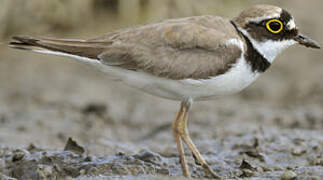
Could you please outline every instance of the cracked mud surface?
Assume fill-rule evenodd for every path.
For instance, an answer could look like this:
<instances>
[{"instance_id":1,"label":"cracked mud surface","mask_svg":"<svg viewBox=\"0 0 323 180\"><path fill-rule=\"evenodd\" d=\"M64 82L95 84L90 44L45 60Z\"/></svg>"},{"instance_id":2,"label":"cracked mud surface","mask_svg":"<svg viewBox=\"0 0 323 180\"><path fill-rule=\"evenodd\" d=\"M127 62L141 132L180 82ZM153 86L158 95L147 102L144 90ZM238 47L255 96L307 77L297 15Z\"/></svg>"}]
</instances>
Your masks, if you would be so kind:
<instances>
[{"instance_id":1,"label":"cracked mud surface","mask_svg":"<svg viewBox=\"0 0 323 180\"><path fill-rule=\"evenodd\" d=\"M110 115L107 106L100 104L90 104L79 107L73 107L65 105L63 109L58 105L46 105L42 102L36 105L39 111L53 111L60 117L63 110L70 119L65 118L55 118L47 124L35 118L28 120L22 119L15 122L10 121L15 115L7 115L1 127L1 143L14 143L14 139L26 142L16 146L12 145L6 146L2 145L0 149L0 175L7 178L28 179L61 179L69 177L79 179L95 178L99 179L120 178L144 178L151 179L180 178L182 174L174 141L171 134L170 121L152 125L156 121L146 121L138 119L136 124L123 120L117 121ZM285 109L261 105L255 102L243 104L245 98L237 97L241 100L222 100L221 105L211 105L207 103L195 106L199 109L191 113L190 129L192 137L197 146L215 171L223 177L228 179L249 178L272 179L321 179L323 175L323 163L322 104L316 103L297 105ZM190 152L186 151L192 176L196 178L208 178L201 167L195 164ZM197 120L207 106L213 106L216 111L217 116L215 121L197 121ZM234 104L239 105L239 110L231 111ZM34 111L26 112L27 118ZM77 141L68 139L71 135ZM52 112L45 117L50 117ZM147 104L147 110L151 109ZM122 136L126 133L130 136Z\"/></svg>"},{"instance_id":2,"label":"cracked mud surface","mask_svg":"<svg viewBox=\"0 0 323 180\"><path fill-rule=\"evenodd\" d=\"M260 134L256 132L223 137L216 141L210 141L206 140L198 145L210 150L202 151L206 159L211 165L214 170L224 178L234 179L255 177L265 179L296 179L321 179L323 175L322 136L314 132L310 132L294 130L287 130L282 133L271 133L275 130ZM49 150L37 148L33 144L28 147L18 149L2 148L0 152L1 164L0 169L2 173L8 176L19 179L63 179L67 177L76 178L102 177L111 178L121 177L126 178L134 177L151 178L164 177L176 177L181 175L180 166L178 159L174 153L158 153L144 149L134 154L127 154L120 152L116 154L105 157L100 157L88 154L80 153L71 145L68 149L62 150ZM191 156L189 165L194 178L206 178L210 176L204 173L202 168L194 164ZM187 152L187 156L191 155Z\"/></svg>"},{"instance_id":3,"label":"cracked mud surface","mask_svg":"<svg viewBox=\"0 0 323 180\"><path fill-rule=\"evenodd\" d=\"M93 69L61 57L41 55L11 50L1 45L0 52L0 179L150 179L183 179L175 143L173 139L171 124L179 107L179 103L162 99L147 95L112 81L107 80L105 76ZM194 103L189 116L189 128L191 136L197 147L214 170L223 177L229 179L309 179L318 180L323 179L323 67L322 52L294 46L277 58L274 65L251 86L240 94L221 98L214 101ZM322 2L310 2L306 8L301 0L291 1L270 1L292 10L301 29L317 41L323 42L321 32L323 21L314 22L309 18L322 16ZM75 31L74 36L69 34L56 34L57 37L88 37L110 30L110 22L103 27L83 29L87 33ZM201 167L195 164L190 152L185 150L193 178L208 178ZM311 16L303 15L312 12ZM116 22L122 24L127 22Z\"/></svg>"}]
</instances>

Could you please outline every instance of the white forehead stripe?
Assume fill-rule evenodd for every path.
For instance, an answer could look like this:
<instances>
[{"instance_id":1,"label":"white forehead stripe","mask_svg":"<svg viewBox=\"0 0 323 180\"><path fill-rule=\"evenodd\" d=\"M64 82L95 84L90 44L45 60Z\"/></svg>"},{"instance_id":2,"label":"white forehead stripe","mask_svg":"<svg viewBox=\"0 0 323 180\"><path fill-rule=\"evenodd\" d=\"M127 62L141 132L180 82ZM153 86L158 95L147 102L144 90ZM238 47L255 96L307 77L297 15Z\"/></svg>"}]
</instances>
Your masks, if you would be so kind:
<instances>
[{"instance_id":1,"label":"white forehead stripe","mask_svg":"<svg viewBox=\"0 0 323 180\"><path fill-rule=\"evenodd\" d=\"M296 25L294 19L292 18L287 24L287 28L291 30L291 29L295 29L296 27Z\"/></svg>"},{"instance_id":2,"label":"white forehead stripe","mask_svg":"<svg viewBox=\"0 0 323 180\"><path fill-rule=\"evenodd\" d=\"M271 16L265 16L253 18L248 18L248 21L251 22L259 23L264 20L269 19L279 18L280 16L280 14L278 13L274 13L276 14L272 14Z\"/></svg>"}]
</instances>

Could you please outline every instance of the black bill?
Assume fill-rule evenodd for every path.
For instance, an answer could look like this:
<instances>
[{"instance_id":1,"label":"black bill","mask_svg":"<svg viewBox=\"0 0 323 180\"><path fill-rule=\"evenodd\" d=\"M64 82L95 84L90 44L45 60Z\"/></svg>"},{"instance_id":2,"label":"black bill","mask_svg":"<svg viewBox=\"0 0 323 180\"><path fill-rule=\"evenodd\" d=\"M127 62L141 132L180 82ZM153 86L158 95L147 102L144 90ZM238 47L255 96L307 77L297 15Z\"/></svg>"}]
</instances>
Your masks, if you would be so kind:
<instances>
[{"instance_id":1,"label":"black bill","mask_svg":"<svg viewBox=\"0 0 323 180\"><path fill-rule=\"evenodd\" d=\"M299 33L294 39L296 41L300 44L305 46L307 47L320 49L320 45L315 41L311 39L310 38L303 35Z\"/></svg>"}]
</instances>

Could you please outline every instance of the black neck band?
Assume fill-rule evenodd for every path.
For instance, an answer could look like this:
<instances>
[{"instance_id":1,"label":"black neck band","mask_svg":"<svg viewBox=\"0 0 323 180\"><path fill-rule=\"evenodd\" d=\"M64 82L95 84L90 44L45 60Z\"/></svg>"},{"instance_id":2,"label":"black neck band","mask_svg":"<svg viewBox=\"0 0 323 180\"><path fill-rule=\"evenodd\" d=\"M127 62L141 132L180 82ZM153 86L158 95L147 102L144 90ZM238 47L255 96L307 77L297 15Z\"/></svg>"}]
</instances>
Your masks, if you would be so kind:
<instances>
[{"instance_id":1,"label":"black neck band","mask_svg":"<svg viewBox=\"0 0 323 180\"><path fill-rule=\"evenodd\" d=\"M260 72L260 73L264 72L269 68L271 64L263 55L259 53L257 49L255 49L248 37L247 37L237 28L236 24L232 21L231 22L239 34L244 37L245 40L247 45L247 50L245 53L245 60L249 63L251 67L253 72Z\"/></svg>"}]
</instances>

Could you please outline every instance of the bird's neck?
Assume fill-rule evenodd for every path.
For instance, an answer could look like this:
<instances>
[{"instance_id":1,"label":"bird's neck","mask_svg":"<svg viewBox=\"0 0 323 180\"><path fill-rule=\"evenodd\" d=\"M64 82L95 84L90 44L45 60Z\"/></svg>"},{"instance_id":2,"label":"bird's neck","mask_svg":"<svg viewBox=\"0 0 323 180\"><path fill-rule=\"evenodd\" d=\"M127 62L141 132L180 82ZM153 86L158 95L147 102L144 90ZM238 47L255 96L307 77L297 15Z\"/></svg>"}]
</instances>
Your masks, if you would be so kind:
<instances>
[{"instance_id":1,"label":"bird's neck","mask_svg":"<svg viewBox=\"0 0 323 180\"><path fill-rule=\"evenodd\" d=\"M242 29L239 29L242 34L250 41L252 45L268 62L273 63L275 59L282 51L296 43L294 40L266 40L262 42L258 41L251 37L249 33L246 31Z\"/></svg>"},{"instance_id":2,"label":"bird's neck","mask_svg":"<svg viewBox=\"0 0 323 180\"><path fill-rule=\"evenodd\" d=\"M244 33L232 20L231 22L236 29L239 34L244 38L247 46L247 49L245 53L244 52L245 59L250 65L253 72L257 72L262 73L266 71L270 66L273 61L274 60L269 59L264 55L263 51L260 51L257 46L255 46L252 39L246 35Z\"/></svg>"}]
</instances>

